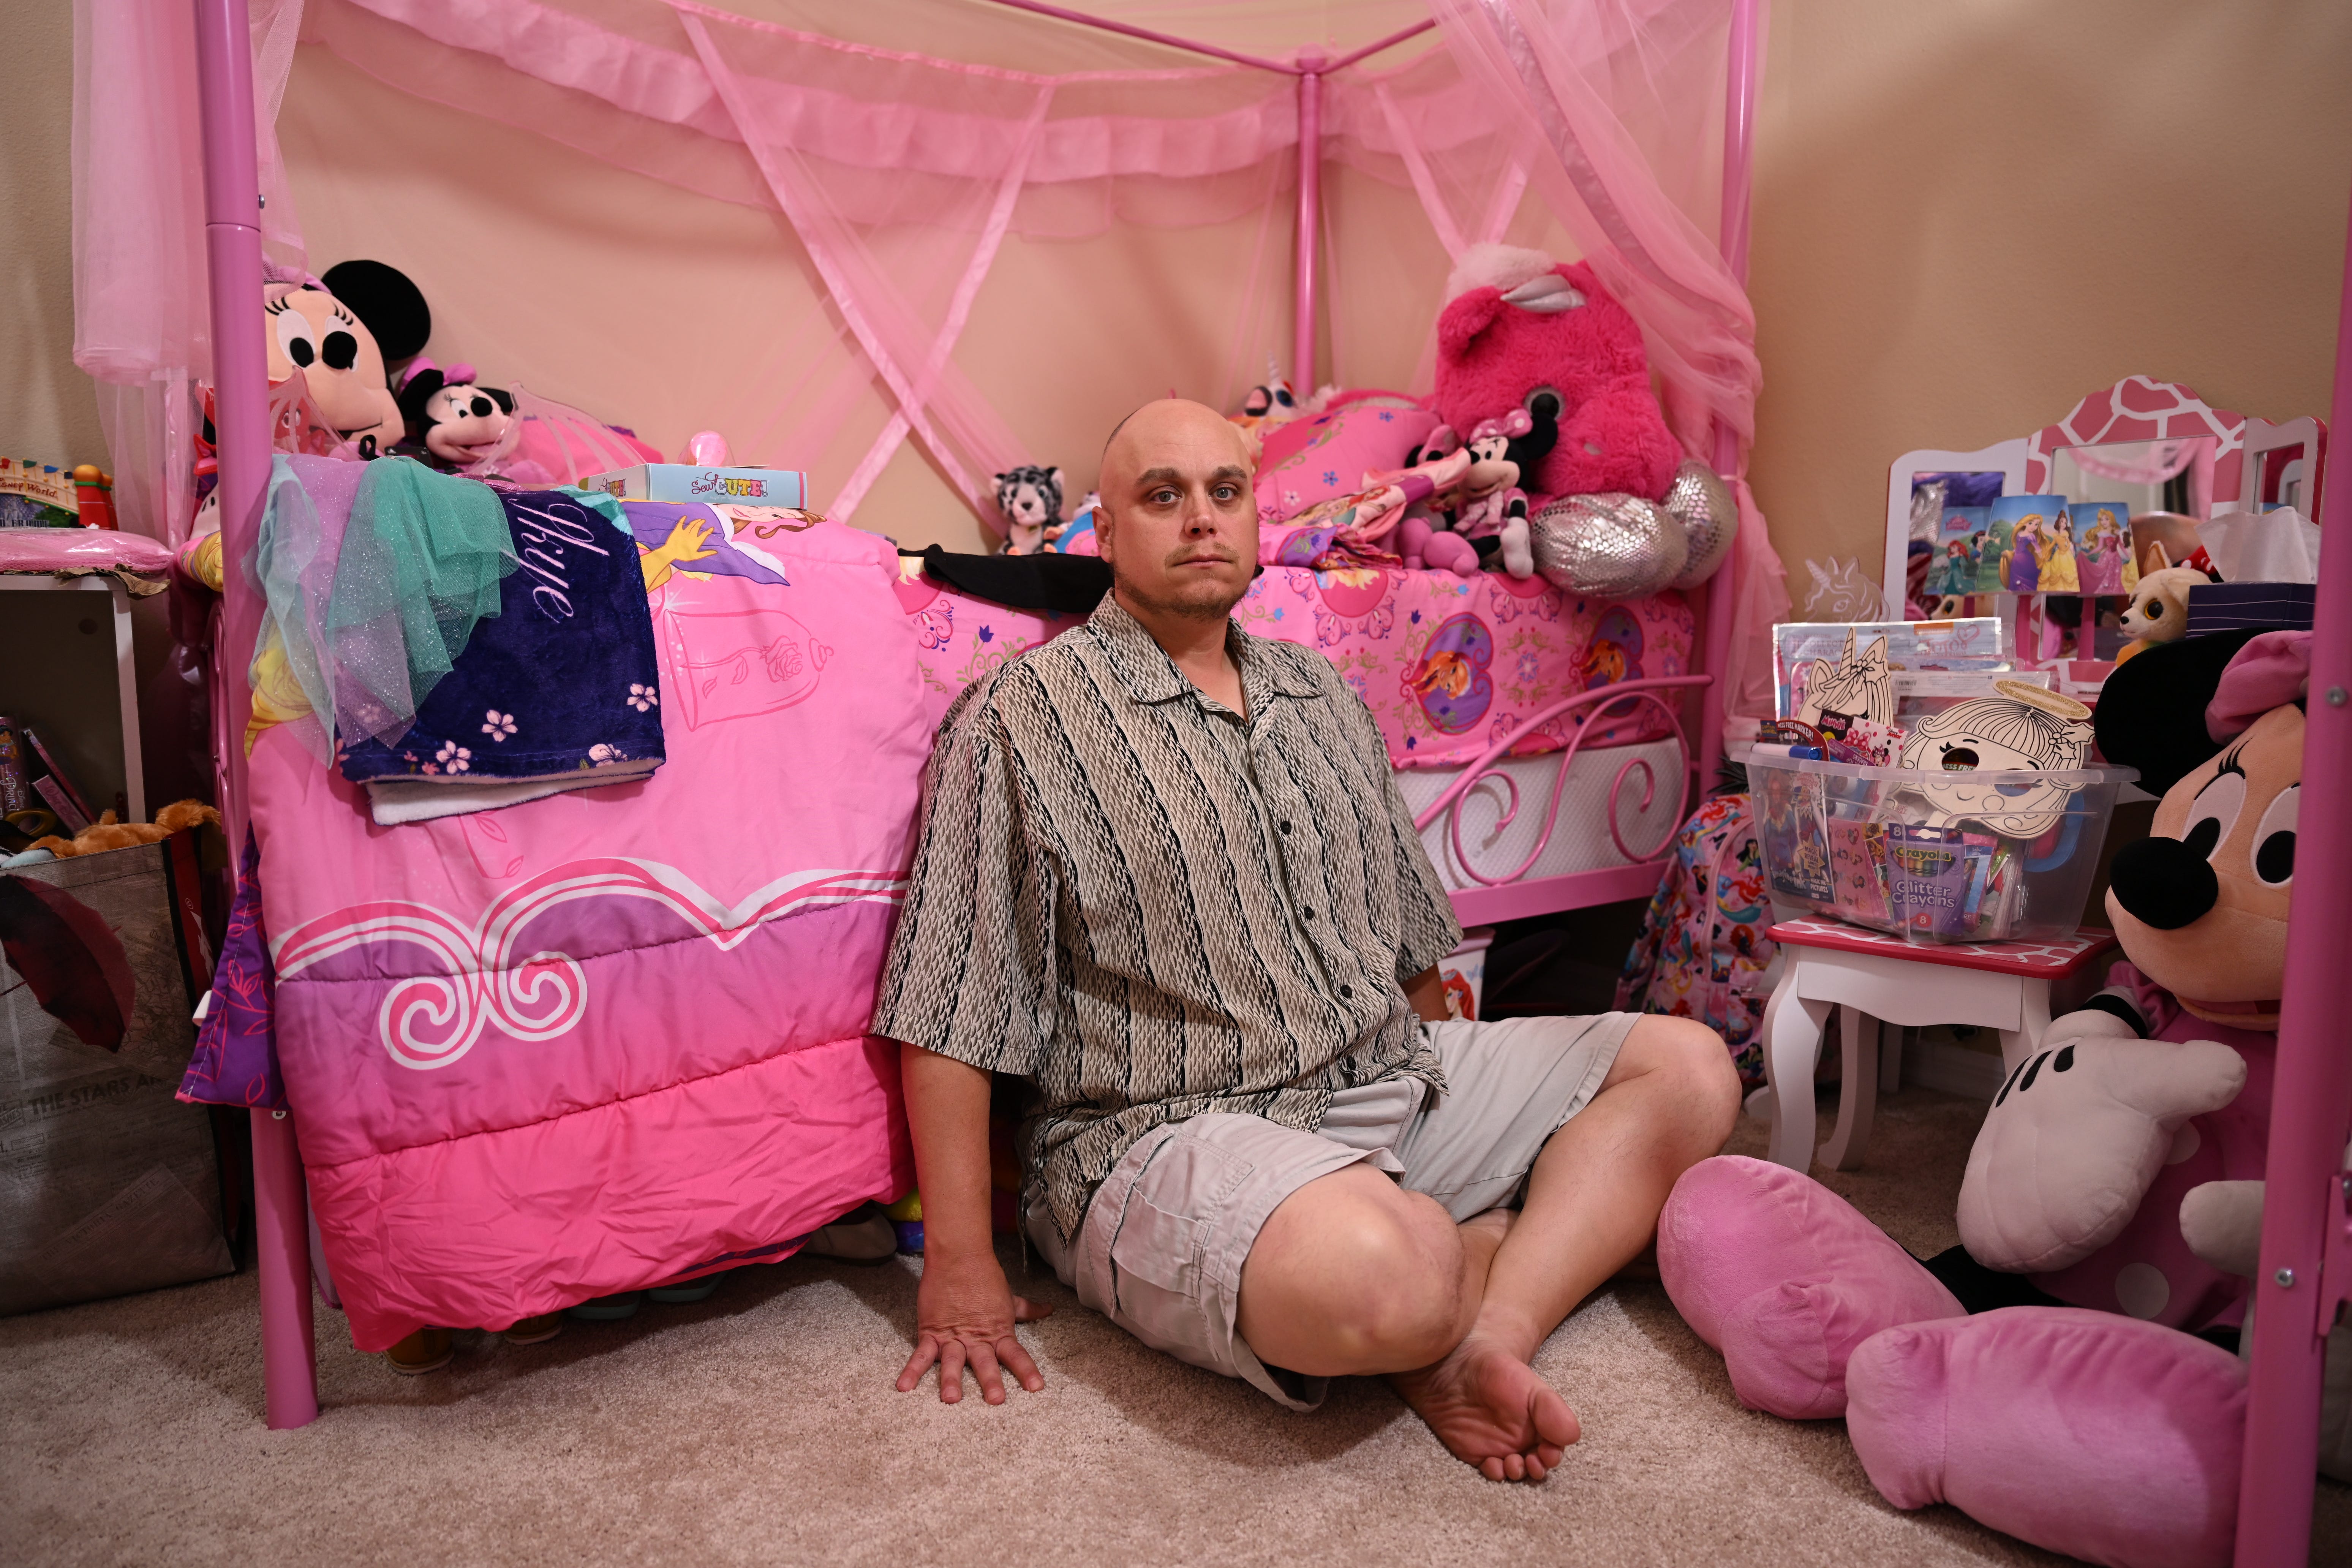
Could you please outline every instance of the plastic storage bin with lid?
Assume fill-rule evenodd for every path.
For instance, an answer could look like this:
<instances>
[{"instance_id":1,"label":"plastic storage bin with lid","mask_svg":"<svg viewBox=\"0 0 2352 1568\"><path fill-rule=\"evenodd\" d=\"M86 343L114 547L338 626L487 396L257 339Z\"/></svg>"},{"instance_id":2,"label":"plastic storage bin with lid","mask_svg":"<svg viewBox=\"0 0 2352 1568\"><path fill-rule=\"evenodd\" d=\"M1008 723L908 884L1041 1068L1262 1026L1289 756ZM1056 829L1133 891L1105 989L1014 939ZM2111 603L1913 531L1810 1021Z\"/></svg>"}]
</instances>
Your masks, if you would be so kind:
<instances>
[{"instance_id":1,"label":"plastic storage bin with lid","mask_svg":"<svg viewBox=\"0 0 2352 1568\"><path fill-rule=\"evenodd\" d=\"M1874 767L1756 752L1748 759L1769 893L1776 906L1826 915L1921 942L2053 939L2072 934L2078 927L2116 799L2135 771L2116 766L2051 770L1981 767L1965 748L1955 747L1934 767ZM1906 746L1905 757L1920 762L1919 748Z\"/></svg>"}]
</instances>

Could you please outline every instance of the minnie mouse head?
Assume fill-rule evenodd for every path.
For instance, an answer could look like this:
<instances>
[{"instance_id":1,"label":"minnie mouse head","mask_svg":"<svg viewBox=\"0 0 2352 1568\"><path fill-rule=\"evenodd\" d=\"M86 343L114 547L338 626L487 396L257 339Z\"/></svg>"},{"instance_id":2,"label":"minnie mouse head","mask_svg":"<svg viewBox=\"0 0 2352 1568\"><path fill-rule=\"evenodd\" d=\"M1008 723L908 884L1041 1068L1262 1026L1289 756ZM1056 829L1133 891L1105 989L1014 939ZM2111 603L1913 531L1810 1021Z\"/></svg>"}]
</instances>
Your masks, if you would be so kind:
<instances>
[{"instance_id":1,"label":"minnie mouse head","mask_svg":"<svg viewBox=\"0 0 2352 1568\"><path fill-rule=\"evenodd\" d=\"M376 339L356 313L316 279L295 283L273 282L265 287L265 323L269 383L277 387L299 374L320 414L341 439L355 443L363 456L372 457L399 437L402 414L386 386L383 360Z\"/></svg>"},{"instance_id":2,"label":"minnie mouse head","mask_svg":"<svg viewBox=\"0 0 2352 1568\"><path fill-rule=\"evenodd\" d=\"M1528 405L1514 408L1502 416L1481 421L1473 429L1466 447L1475 458L1468 482L1474 495L1518 486L1533 476L1557 439L1557 397L1539 388L1542 396L1531 395Z\"/></svg>"},{"instance_id":3,"label":"minnie mouse head","mask_svg":"<svg viewBox=\"0 0 2352 1568\"><path fill-rule=\"evenodd\" d=\"M2175 995L2190 1014L2210 1022L2258 1030L2276 1028L2296 847L2312 633L2230 631L2155 647L2120 667L2104 687L2095 720L2100 748L2111 760L2138 768L2142 788L2163 791L2148 837L2125 847L2114 858L2106 907L2113 928L2132 963Z\"/></svg>"},{"instance_id":4,"label":"minnie mouse head","mask_svg":"<svg viewBox=\"0 0 2352 1568\"><path fill-rule=\"evenodd\" d=\"M514 433L513 399L505 390L476 384L474 366L460 363L444 369L421 360L410 371L398 397L411 444L423 447L425 455L437 466L459 468L478 465L502 454Z\"/></svg>"}]
</instances>

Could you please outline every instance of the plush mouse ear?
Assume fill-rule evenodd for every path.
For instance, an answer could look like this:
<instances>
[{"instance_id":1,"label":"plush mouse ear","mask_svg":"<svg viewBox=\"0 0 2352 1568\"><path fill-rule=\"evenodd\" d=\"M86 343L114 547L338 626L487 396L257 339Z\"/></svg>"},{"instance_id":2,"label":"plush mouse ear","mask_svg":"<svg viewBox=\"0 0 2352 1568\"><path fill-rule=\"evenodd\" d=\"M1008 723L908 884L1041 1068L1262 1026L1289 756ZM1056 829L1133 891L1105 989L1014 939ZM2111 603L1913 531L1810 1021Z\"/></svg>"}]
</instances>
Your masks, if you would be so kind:
<instances>
[{"instance_id":1,"label":"plush mouse ear","mask_svg":"<svg viewBox=\"0 0 2352 1568\"><path fill-rule=\"evenodd\" d=\"M408 439L420 439L430 422L425 416L427 401L446 384L440 368L429 366L409 376L400 388L396 399L402 412Z\"/></svg>"},{"instance_id":2,"label":"plush mouse ear","mask_svg":"<svg viewBox=\"0 0 2352 1568\"><path fill-rule=\"evenodd\" d=\"M335 298L355 313L375 339L383 358L390 364L409 359L423 350L431 334L431 315L422 292L404 273L386 264L366 258L341 262L324 274L322 280Z\"/></svg>"},{"instance_id":3,"label":"plush mouse ear","mask_svg":"<svg viewBox=\"0 0 2352 1568\"><path fill-rule=\"evenodd\" d=\"M2235 630L2147 647L2121 666L2104 682L2093 718L2099 752L2112 763L2138 769L2140 788L2158 796L2220 750L2208 734L2204 713L2230 661L2259 631Z\"/></svg>"}]
</instances>

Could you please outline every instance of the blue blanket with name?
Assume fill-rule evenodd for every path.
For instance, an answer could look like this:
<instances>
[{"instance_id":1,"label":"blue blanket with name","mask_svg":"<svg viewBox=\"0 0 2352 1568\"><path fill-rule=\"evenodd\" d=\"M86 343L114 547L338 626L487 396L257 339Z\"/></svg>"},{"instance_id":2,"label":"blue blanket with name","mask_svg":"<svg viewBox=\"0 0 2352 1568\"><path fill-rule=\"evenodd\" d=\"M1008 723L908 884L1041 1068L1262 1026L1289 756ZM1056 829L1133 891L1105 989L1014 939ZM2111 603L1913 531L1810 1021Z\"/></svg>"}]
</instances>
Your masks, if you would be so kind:
<instances>
[{"instance_id":1,"label":"blue blanket with name","mask_svg":"<svg viewBox=\"0 0 2352 1568\"><path fill-rule=\"evenodd\" d=\"M518 567L502 581L499 613L480 620L450 670L419 703L412 728L391 746L369 737L346 738L338 757L341 773L357 784L406 778L441 784L576 780L581 786L607 773L613 782L646 775L664 760L656 649L636 542L625 526L565 491L501 491Z\"/></svg>"}]
</instances>

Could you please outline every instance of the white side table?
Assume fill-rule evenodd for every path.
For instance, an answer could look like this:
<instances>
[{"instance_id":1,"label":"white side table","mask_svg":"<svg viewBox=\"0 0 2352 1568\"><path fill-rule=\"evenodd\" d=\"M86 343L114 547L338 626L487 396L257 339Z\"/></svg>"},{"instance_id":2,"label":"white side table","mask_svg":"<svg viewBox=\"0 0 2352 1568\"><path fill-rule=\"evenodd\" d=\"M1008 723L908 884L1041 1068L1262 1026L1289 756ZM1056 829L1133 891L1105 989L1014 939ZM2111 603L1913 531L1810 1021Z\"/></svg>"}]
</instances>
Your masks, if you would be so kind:
<instances>
[{"instance_id":1,"label":"white side table","mask_svg":"<svg viewBox=\"0 0 2352 1568\"><path fill-rule=\"evenodd\" d=\"M1767 1005L1761 1030L1770 1109L1769 1159L1797 1171L1809 1171L1816 1144L1814 1077L1829 1008L1841 1006L1842 1076L1837 1123L1822 1156L1833 1169L1858 1169L1871 1136L1881 1068L1877 1026L1965 1024L2000 1031L2004 1074L2032 1052L2049 1024L2051 982L2071 975L2114 943L2112 932L2089 929L2047 942L1990 942L1927 945L1828 919L1805 918L1777 922L1767 934L1785 949L1785 969Z\"/></svg>"}]
</instances>

